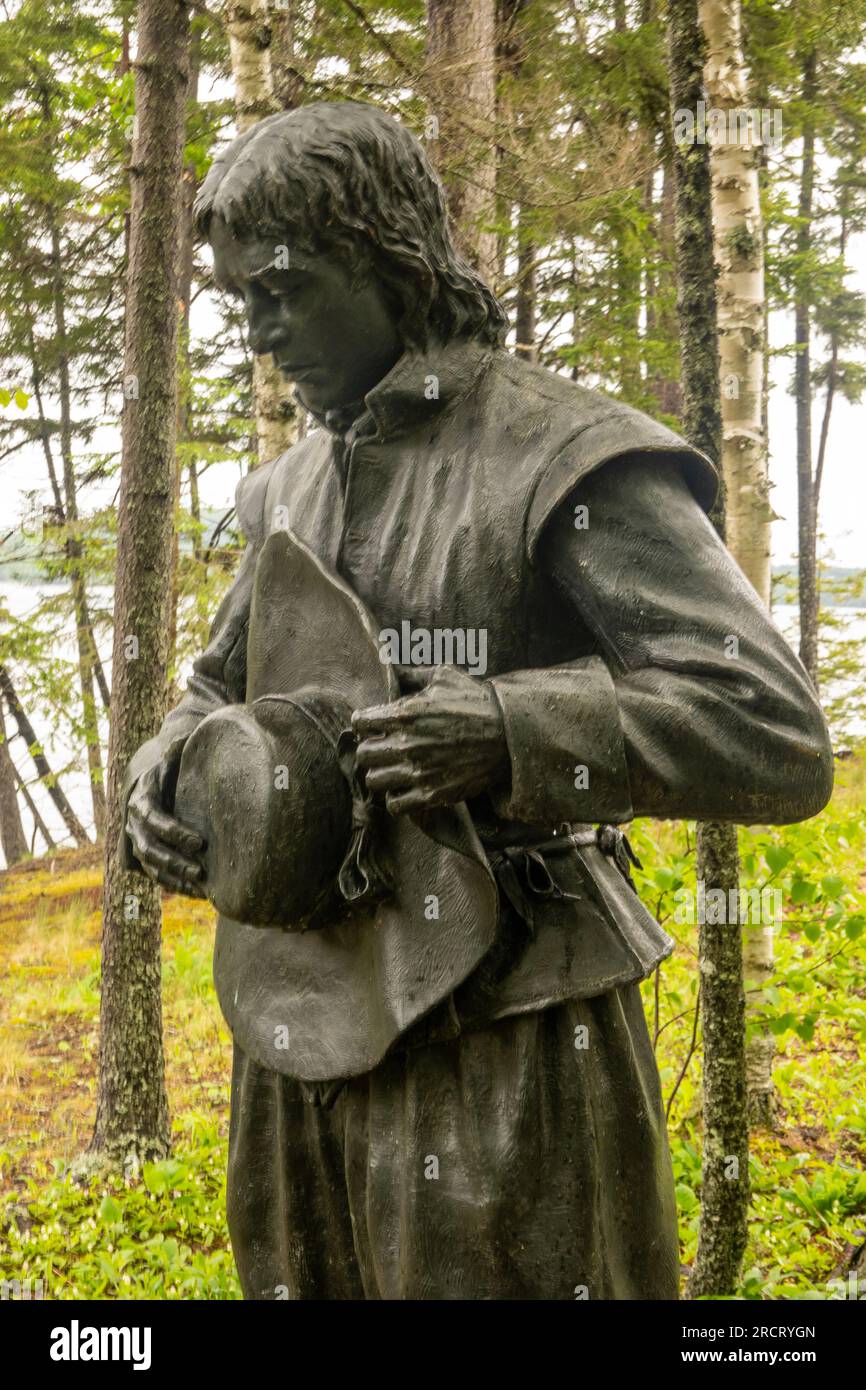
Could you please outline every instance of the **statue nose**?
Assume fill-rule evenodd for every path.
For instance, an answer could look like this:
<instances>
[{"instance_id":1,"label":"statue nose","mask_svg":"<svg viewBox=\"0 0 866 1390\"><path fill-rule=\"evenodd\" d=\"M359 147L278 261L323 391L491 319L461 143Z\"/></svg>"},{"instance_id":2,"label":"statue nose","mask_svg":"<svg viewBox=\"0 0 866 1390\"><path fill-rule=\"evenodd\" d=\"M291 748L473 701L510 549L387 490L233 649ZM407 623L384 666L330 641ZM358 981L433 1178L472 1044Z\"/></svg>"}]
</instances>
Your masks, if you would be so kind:
<instances>
[{"instance_id":1,"label":"statue nose","mask_svg":"<svg viewBox=\"0 0 866 1390\"><path fill-rule=\"evenodd\" d=\"M281 340L281 326L278 306L270 296L266 299L255 296L247 299L248 340L251 351L256 354L272 353Z\"/></svg>"},{"instance_id":2,"label":"statue nose","mask_svg":"<svg viewBox=\"0 0 866 1390\"><path fill-rule=\"evenodd\" d=\"M251 316L249 320L249 326L248 339L250 348L254 354L262 354L272 352L279 343L280 339L280 333L278 323L272 318L265 321Z\"/></svg>"}]
</instances>

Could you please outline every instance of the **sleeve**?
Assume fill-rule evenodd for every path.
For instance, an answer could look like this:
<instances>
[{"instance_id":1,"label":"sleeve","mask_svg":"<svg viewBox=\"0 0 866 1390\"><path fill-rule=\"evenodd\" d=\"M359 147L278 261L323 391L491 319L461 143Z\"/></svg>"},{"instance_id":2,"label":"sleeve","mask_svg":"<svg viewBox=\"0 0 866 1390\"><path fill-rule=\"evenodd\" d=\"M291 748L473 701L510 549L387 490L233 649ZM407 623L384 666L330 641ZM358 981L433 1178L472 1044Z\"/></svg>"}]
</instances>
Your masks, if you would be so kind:
<instances>
[{"instance_id":1,"label":"sleeve","mask_svg":"<svg viewBox=\"0 0 866 1390\"><path fill-rule=\"evenodd\" d=\"M550 669L509 673L492 680L503 714L511 762L511 785L493 800L500 815L532 823L625 821L637 816L781 824L809 818L827 804L833 785L833 759L827 726L810 680L693 496L676 461L634 455L611 461L589 476L555 512L541 537L536 558L552 582L552 592L574 615L576 633L590 632L595 653ZM585 506L584 529L575 529L575 506Z\"/></svg>"},{"instance_id":2,"label":"sleeve","mask_svg":"<svg viewBox=\"0 0 866 1390\"><path fill-rule=\"evenodd\" d=\"M247 543L235 580L219 606L211 628L208 646L196 660L184 695L178 704L166 717L158 733L139 748L127 767L121 791L121 856L125 868L139 868L125 828L127 802L138 778L161 759L173 742L186 739L206 716L222 706L244 701L246 685L246 644L255 571L265 532L264 508L269 469L264 467L243 479L237 490L236 503L238 521Z\"/></svg>"}]
</instances>

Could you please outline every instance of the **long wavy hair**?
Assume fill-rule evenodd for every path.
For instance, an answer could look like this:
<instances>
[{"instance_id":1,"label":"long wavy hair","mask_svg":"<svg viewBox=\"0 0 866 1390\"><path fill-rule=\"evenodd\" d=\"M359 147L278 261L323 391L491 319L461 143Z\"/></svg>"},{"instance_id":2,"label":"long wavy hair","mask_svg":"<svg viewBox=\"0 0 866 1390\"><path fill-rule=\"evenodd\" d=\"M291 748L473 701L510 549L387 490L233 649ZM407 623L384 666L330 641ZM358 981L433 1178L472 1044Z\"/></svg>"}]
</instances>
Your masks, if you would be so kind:
<instances>
[{"instance_id":1,"label":"long wavy hair","mask_svg":"<svg viewBox=\"0 0 866 1390\"><path fill-rule=\"evenodd\" d=\"M355 276L368 273L371 264L393 307L405 346L424 348L430 338L470 338L501 344L506 330L506 313L489 288L457 252L450 237L443 189L418 139L382 110L362 102L319 102L263 119L218 154L202 185L195 204L196 228L206 238L214 216L221 218L235 236L274 237L275 246L291 242L299 252L339 256Z\"/></svg>"}]
</instances>

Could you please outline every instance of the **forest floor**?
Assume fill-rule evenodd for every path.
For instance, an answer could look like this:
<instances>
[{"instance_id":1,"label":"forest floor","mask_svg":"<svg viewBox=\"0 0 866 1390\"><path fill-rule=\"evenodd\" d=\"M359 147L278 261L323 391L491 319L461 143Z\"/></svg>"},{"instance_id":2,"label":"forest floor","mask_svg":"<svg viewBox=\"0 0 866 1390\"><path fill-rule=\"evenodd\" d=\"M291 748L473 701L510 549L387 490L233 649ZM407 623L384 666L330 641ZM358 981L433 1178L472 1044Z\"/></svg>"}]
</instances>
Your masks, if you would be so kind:
<instances>
[{"instance_id":1,"label":"forest floor","mask_svg":"<svg viewBox=\"0 0 866 1390\"><path fill-rule=\"evenodd\" d=\"M98 1037L101 858L97 850L58 852L0 875L0 1278L41 1280L45 1298L230 1298L240 1296L224 1223L224 1173L228 1123L230 1040L215 1000L211 978L213 915L209 905L168 895L164 902L164 1007L167 1080L176 1143L173 1157L133 1178L102 1178L82 1187L63 1175L66 1167L88 1144L94 1118ZM774 1125L752 1132L750 1241L739 1295L747 1298L842 1297L840 1276L866 1238L866 755L841 762L831 806L808 825L740 832L744 885L780 889L783 919L775 926L776 970L755 1025L770 1030L776 1041ZM666 1099L677 1187L684 1275L694 1257L700 1207L700 1029L694 1037L697 926L687 918L685 890L694 888L694 828L685 824L641 824L631 836L646 868L640 876L642 895L677 941L677 950L644 994Z\"/></svg>"}]
</instances>

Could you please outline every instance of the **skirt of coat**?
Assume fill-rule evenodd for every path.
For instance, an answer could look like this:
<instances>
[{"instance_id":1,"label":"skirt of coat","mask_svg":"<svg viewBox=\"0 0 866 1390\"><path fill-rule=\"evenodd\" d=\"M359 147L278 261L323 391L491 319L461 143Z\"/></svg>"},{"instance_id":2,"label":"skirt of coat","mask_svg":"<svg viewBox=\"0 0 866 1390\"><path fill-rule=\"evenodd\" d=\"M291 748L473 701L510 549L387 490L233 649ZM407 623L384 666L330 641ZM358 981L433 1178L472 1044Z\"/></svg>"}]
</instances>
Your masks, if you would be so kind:
<instances>
[{"instance_id":1,"label":"skirt of coat","mask_svg":"<svg viewBox=\"0 0 866 1390\"><path fill-rule=\"evenodd\" d=\"M678 1295L678 1248L674 1188L658 1075L636 984L603 995L508 1018L443 1043L398 1050L369 1074L341 1085L330 1105L309 1104L309 1089L259 1065L234 1048L227 1212L233 1249L246 1299L675 1299Z\"/></svg>"}]
</instances>

